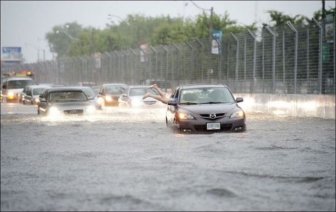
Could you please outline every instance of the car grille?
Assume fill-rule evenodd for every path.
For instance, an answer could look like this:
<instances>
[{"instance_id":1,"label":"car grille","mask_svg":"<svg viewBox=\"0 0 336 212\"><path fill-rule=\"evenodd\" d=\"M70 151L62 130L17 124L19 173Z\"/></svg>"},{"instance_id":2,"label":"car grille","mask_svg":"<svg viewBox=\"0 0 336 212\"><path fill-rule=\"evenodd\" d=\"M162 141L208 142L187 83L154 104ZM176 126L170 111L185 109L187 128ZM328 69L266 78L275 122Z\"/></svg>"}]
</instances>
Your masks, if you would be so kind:
<instances>
[{"instance_id":1,"label":"car grille","mask_svg":"<svg viewBox=\"0 0 336 212\"><path fill-rule=\"evenodd\" d=\"M232 128L232 124L221 124L221 128L220 131L230 131ZM209 131L206 129L206 125L195 125L194 127L196 131Z\"/></svg>"},{"instance_id":2,"label":"car grille","mask_svg":"<svg viewBox=\"0 0 336 212\"><path fill-rule=\"evenodd\" d=\"M219 113L215 114L200 114L201 117L207 120L215 120L220 119L224 117L225 113Z\"/></svg>"},{"instance_id":3,"label":"car grille","mask_svg":"<svg viewBox=\"0 0 336 212\"><path fill-rule=\"evenodd\" d=\"M64 110L64 113L67 114L83 114L84 110L83 112L83 109L78 109L74 110Z\"/></svg>"}]
</instances>

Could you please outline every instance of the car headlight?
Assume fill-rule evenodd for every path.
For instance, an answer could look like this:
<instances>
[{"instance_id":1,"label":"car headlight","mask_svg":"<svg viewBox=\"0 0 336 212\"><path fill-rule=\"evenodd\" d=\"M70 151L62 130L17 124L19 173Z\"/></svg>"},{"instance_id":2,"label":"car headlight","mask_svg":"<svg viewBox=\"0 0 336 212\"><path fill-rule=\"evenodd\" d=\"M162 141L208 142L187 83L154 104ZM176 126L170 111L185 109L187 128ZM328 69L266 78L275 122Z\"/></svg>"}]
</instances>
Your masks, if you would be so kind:
<instances>
[{"instance_id":1,"label":"car headlight","mask_svg":"<svg viewBox=\"0 0 336 212\"><path fill-rule=\"evenodd\" d=\"M48 112L48 115L52 117L57 117L61 115L61 111L57 108L53 106L51 107L50 108Z\"/></svg>"},{"instance_id":2,"label":"car headlight","mask_svg":"<svg viewBox=\"0 0 336 212\"><path fill-rule=\"evenodd\" d=\"M134 107L139 107L143 105L143 101L136 99L134 99L130 101L131 105Z\"/></svg>"},{"instance_id":3,"label":"car headlight","mask_svg":"<svg viewBox=\"0 0 336 212\"><path fill-rule=\"evenodd\" d=\"M102 100L104 99L100 97L96 100L98 105L103 105L104 100Z\"/></svg>"},{"instance_id":4,"label":"car headlight","mask_svg":"<svg viewBox=\"0 0 336 212\"><path fill-rule=\"evenodd\" d=\"M7 95L7 97L11 99L14 98L15 94L13 93L15 92L9 91Z\"/></svg>"},{"instance_id":5,"label":"car headlight","mask_svg":"<svg viewBox=\"0 0 336 212\"><path fill-rule=\"evenodd\" d=\"M96 110L96 108L92 105L91 105L86 108L86 112L90 114L94 113Z\"/></svg>"},{"instance_id":6,"label":"car headlight","mask_svg":"<svg viewBox=\"0 0 336 212\"><path fill-rule=\"evenodd\" d=\"M230 118L244 118L244 112L241 110L237 110L239 111L235 111L235 112L231 114Z\"/></svg>"},{"instance_id":7,"label":"car headlight","mask_svg":"<svg viewBox=\"0 0 336 212\"><path fill-rule=\"evenodd\" d=\"M105 97L105 98L107 102L111 102L112 101L112 97L108 95Z\"/></svg>"},{"instance_id":8,"label":"car headlight","mask_svg":"<svg viewBox=\"0 0 336 212\"><path fill-rule=\"evenodd\" d=\"M41 102L40 101L38 97L37 97L33 100L37 103Z\"/></svg>"},{"instance_id":9,"label":"car headlight","mask_svg":"<svg viewBox=\"0 0 336 212\"><path fill-rule=\"evenodd\" d=\"M192 120L196 118L187 112L181 111L179 111L178 114L178 118L181 120Z\"/></svg>"}]
</instances>

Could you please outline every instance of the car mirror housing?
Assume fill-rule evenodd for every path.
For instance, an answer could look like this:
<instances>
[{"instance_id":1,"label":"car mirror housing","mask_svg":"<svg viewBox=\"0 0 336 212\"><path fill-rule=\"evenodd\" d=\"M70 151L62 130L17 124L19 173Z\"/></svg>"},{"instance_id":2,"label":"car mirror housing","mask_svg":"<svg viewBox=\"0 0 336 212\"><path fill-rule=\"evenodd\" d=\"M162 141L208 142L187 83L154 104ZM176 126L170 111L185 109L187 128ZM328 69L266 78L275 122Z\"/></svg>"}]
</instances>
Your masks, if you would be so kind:
<instances>
[{"instance_id":1,"label":"car mirror housing","mask_svg":"<svg viewBox=\"0 0 336 212\"><path fill-rule=\"evenodd\" d=\"M46 100L44 96L45 95L39 95L39 98L40 102L46 102Z\"/></svg>"},{"instance_id":2,"label":"car mirror housing","mask_svg":"<svg viewBox=\"0 0 336 212\"><path fill-rule=\"evenodd\" d=\"M243 102L243 98L241 97L237 97L236 100L237 103L242 102Z\"/></svg>"},{"instance_id":3,"label":"car mirror housing","mask_svg":"<svg viewBox=\"0 0 336 212\"><path fill-rule=\"evenodd\" d=\"M128 95L126 94L122 94L119 96L123 99L129 98L128 97Z\"/></svg>"},{"instance_id":4,"label":"car mirror housing","mask_svg":"<svg viewBox=\"0 0 336 212\"><path fill-rule=\"evenodd\" d=\"M177 100L175 99L171 99L168 101L168 105L176 106L177 104Z\"/></svg>"}]
</instances>

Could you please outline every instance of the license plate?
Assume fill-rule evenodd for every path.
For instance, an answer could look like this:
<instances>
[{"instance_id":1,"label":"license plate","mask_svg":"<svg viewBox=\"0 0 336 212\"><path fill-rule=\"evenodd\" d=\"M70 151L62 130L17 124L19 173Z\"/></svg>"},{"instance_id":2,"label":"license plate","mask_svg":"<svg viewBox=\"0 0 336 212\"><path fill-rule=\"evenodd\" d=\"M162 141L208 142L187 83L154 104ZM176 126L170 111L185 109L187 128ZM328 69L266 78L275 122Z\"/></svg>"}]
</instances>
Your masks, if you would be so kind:
<instances>
[{"instance_id":1,"label":"license plate","mask_svg":"<svg viewBox=\"0 0 336 212\"><path fill-rule=\"evenodd\" d=\"M220 130L220 123L207 123L207 130Z\"/></svg>"}]
</instances>

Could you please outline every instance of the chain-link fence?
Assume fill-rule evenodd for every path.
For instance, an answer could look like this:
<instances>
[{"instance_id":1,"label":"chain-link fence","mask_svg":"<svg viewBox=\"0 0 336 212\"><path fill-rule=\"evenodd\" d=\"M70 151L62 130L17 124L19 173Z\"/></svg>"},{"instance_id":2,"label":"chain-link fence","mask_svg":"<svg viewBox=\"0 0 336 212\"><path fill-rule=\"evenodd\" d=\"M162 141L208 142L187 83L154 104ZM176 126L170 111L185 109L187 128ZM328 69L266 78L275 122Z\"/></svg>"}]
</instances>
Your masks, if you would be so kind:
<instances>
[{"instance_id":1,"label":"chain-link fence","mask_svg":"<svg viewBox=\"0 0 336 212\"><path fill-rule=\"evenodd\" d=\"M335 29L333 33L333 40L324 40L321 25L316 21L307 26L294 26L290 23L278 28L264 27L258 36L250 31L238 34L228 34L224 32L224 36L220 45L221 49L220 54L211 54L211 42L207 39L198 39L183 43L164 46L149 47L145 49L130 49L103 53L98 55L59 59L55 61L47 61L31 64L24 64L16 69L29 68L35 72L35 79L40 83L54 83L68 85L73 85L82 82L92 82L98 85L109 82L120 82L130 84L142 84L149 80L164 80L170 82L173 87L181 84L204 83L223 83L229 85L234 92L247 93L277 93L300 94L335 94Z\"/></svg>"}]
</instances>

